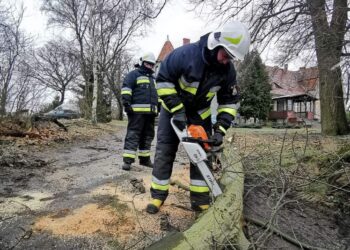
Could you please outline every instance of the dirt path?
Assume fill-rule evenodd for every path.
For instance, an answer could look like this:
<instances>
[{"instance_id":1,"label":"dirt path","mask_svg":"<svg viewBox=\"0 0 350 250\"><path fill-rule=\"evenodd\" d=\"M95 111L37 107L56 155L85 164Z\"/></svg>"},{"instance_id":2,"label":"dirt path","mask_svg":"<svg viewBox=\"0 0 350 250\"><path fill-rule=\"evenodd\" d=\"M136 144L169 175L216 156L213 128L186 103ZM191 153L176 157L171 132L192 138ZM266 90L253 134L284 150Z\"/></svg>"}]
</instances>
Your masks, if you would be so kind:
<instances>
[{"instance_id":1,"label":"dirt path","mask_svg":"<svg viewBox=\"0 0 350 250\"><path fill-rule=\"evenodd\" d=\"M0 139L0 249L142 249L169 233L185 230L194 222L196 214L190 210L189 193L172 185L169 197L159 213L155 215L149 215L144 210L150 198L149 190L152 170L135 164L130 172L121 170L123 140L126 129L125 125L113 124L102 127L88 127L85 123L84 128L69 126L69 135L55 132L52 140L43 144L27 140L14 142ZM349 249L350 216L342 216L338 218L336 212L328 208L324 211L291 195L284 206L276 216L275 220L282 231L310 245L323 249ZM255 218L267 222L271 217L274 200L270 187L253 171L249 174L249 167L259 159L249 153L246 161L245 204L244 213L246 217ZM180 149L176 159L172 179L188 185L189 167L184 152ZM289 244L279 236L274 235L266 240L266 249L300 249L301 247ZM236 139L249 148L248 141L251 145L252 152L260 153L256 146L273 136L253 135L248 140L238 135ZM248 222L247 234L252 242L263 239L262 235L271 234Z\"/></svg>"},{"instance_id":2,"label":"dirt path","mask_svg":"<svg viewBox=\"0 0 350 250\"><path fill-rule=\"evenodd\" d=\"M115 132L110 132L99 136L95 139L76 142L70 144L62 143L49 147L44 148L26 147L11 153L27 162L21 165L17 161L10 167L3 167L0 192L0 249L107 249L112 248L139 249L162 237L171 230L183 230L193 222L195 215L190 209L188 194L184 191L172 185L170 196L161 212L154 216L149 216L144 210L150 198L149 193L151 170L135 164L130 172L122 171L121 166L122 142L125 132L125 127L116 127ZM182 154L180 154L175 165L173 178L179 178L184 171L189 171ZM186 184L185 180L181 177L182 182Z\"/></svg>"}]
</instances>

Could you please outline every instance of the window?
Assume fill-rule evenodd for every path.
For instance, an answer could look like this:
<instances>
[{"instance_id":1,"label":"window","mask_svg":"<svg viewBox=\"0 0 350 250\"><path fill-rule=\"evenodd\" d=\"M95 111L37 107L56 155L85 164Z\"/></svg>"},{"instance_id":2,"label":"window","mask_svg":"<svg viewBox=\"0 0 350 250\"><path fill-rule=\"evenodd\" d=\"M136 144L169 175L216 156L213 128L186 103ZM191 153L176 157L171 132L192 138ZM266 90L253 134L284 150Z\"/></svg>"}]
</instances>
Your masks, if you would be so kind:
<instances>
[{"instance_id":1,"label":"window","mask_svg":"<svg viewBox=\"0 0 350 250\"><path fill-rule=\"evenodd\" d=\"M284 111L284 100L283 99L279 99L278 101L277 99L277 111Z\"/></svg>"},{"instance_id":2,"label":"window","mask_svg":"<svg viewBox=\"0 0 350 250\"><path fill-rule=\"evenodd\" d=\"M290 111L294 110L293 109L293 100L292 99L288 99L287 103L288 101L288 106L287 110Z\"/></svg>"}]
</instances>

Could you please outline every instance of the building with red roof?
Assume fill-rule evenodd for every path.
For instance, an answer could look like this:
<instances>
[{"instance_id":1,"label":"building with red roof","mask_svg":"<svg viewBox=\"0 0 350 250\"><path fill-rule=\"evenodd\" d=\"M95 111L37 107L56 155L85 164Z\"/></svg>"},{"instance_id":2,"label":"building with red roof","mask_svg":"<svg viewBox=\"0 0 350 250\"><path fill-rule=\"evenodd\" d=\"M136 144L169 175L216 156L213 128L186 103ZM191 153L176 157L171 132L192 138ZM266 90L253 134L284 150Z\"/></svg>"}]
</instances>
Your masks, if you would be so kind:
<instances>
[{"instance_id":1,"label":"building with red roof","mask_svg":"<svg viewBox=\"0 0 350 250\"><path fill-rule=\"evenodd\" d=\"M286 64L284 68L265 66L270 79L271 87L271 91L273 103L273 107L270 113L269 118L273 120L280 120L280 121L293 123L297 122L301 122L305 119L309 120L320 119L319 89L318 67L312 67L308 68L302 67L295 71L288 70L288 66Z\"/></svg>"}]
</instances>

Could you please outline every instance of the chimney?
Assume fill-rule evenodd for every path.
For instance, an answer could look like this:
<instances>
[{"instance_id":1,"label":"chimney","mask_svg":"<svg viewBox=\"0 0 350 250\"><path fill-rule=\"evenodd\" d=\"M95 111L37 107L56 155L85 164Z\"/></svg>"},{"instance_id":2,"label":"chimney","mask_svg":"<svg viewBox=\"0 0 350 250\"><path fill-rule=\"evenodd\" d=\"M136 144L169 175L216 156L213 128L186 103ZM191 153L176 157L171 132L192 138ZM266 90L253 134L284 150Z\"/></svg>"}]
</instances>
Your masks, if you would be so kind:
<instances>
[{"instance_id":1,"label":"chimney","mask_svg":"<svg viewBox=\"0 0 350 250\"><path fill-rule=\"evenodd\" d=\"M190 43L190 39L186 38L183 38L183 45L189 44Z\"/></svg>"},{"instance_id":2,"label":"chimney","mask_svg":"<svg viewBox=\"0 0 350 250\"><path fill-rule=\"evenodd\" d=\"M288 69L288 64L284 64L284 71L287 71Z\"/></svg>"}]
</instances>

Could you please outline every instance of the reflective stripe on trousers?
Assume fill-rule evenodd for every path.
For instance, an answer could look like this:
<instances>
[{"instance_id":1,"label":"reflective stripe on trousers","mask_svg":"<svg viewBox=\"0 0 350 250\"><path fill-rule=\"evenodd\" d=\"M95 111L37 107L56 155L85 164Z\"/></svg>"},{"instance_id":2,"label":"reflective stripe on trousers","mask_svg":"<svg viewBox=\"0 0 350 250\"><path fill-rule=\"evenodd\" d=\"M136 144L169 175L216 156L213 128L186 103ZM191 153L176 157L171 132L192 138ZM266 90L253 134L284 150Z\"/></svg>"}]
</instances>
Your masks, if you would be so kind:
<instances>
[{"instance_id":1,"label":"reflective stripe on trousers","mask_svg":"<svg viewBox=\"0 0 350 250\"><path fill-rule=\"evenodd\" d=\"M164 201L168 197L169 182L172 172L173 165L178 147L179 140L170 123L171 114L163 108L160 112L157 135L157 141L154 166L152 173L153 178L152 179L151 194L152 198ZM208 187L206 185L202 176L197 167L190 163L190 177L194 186L190 192L191 200L194 204L198 205L209 204L210 200ZM210 123L210 118L205 121ZM211 125L206 124L207 126Z\"/></svg>"},{"instance_id":2,"label":"reflective stripe on trousers","mask_svg":"<svg viewBox=\"0 0 350 250\"><path fill-rule=\"evenodd\" d=\"M139 149L139 155L143 156L144 155L150 155L151 144L154 138L154 122L155 116L151 114L143 114L133 113L128 115L128 120L127 133L125 138L123 158L124 162L131 163L135 161L136 155L137 150Z\"/></svg>"}]
</instances>

